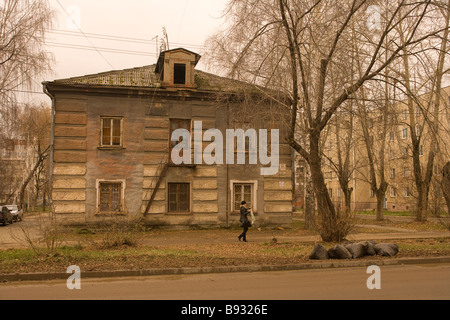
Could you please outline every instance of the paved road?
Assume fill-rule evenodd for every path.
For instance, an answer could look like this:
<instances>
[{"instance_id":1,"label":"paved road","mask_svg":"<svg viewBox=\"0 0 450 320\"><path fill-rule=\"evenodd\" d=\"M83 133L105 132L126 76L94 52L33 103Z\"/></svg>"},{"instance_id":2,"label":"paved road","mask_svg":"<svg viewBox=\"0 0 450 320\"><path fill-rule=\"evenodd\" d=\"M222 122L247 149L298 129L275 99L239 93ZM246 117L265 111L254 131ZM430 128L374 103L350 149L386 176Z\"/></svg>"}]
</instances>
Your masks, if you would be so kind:
<instances>
[{"instance_id":1,"label":"paved road","mask_svg":"<svg viewBox=\"0 0 450 320\"><path fill-rule=\"evenodd\" d=\"M371 275L367 273L367 268L352 268L279 272L195 275L159 276L142 278L81 280L81 290L68 290L65 281L12 284L0 284L0 299L41 300L75 300L79 299L94 300L238 300L323 300L348 299L377 300L381 299L392 300L450 300L450 264L433 265L385 266L381 268L381 290L368 290L366 282Z\"/></svg>"},{"instance_id":2,"label":"paved road","mask_svg":"<svg viewBox=\"0 0 450 320\"><path fill-rule=\"evenodd\" d=\"M6 226L0 226L0 242L2 249L19 248L28 247L27 239L34 241L38 241L41 237L42 230L45 230L50 224L50 219L48 218L48 214L41 214L43 215L34 214L28 215L26 214L23 221L21 222L10 224Z\"/></svg>"}]
</instances>

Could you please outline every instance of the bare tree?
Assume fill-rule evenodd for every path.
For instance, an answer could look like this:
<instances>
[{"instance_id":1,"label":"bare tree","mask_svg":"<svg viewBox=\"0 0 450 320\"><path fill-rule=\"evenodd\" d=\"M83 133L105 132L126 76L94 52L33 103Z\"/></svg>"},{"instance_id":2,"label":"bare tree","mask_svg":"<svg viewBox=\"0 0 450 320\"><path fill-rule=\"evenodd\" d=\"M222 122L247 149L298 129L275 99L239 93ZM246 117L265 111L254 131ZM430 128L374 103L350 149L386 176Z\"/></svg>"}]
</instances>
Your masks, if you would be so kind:
<instances>
[{"instance_id":1,"label":"bare tree","mask_svg":"<svg viewBox=\"0 0 450 320\"><path fill-rule=\"evenodd\" d=\"M17 200L23 209L25 202L25 195L28 194L27 199L34 198L35 201L29 201L34 206L38 199L48 197L49 190L48 185L48 160L50 140L50 128L51 116L50 109L44 106L26 106L14 108L15 114L14 124L8 134L4 134L0 144L3 154L0 163L0 175L3 181L7 181L7 183L3 183L0 192L1 201L8 203ZM8 135L13 137L8 139Z\"/></svg>"},{"instance_id":2,"label":"bare tree","mask_svg":"<svg viewBox=\"0 0 450 320\"><path fill-rule=\"evenodd\" d=\"M330 1L324 0L309 1L271 0L234 0L230 2L228 13L234 23L222 34L214 38L216 57L218 53L231 59L231 74L244 76L248 80L253 76L255 81L287 92L291 98L291 133L290 144L309 164L321 222L320 231L323 241L341 241L348 231L347 225L341 228L341 217L330 198L322 169L322 154L320 146L322 133L338 110L369 81L374 81L382 74L383 70L401 56L404 50L436 33L435 29L431 28L425 32L417 32L423 25L423 21L431 9L432 1L411 1L403 0L389 5L388 14L382 18L379 31L368 35L365 10L374 2L365 0ZM351 39L352 32L355 28L360 35L360 45L365 48L366 55L361 62L363 72L355 79L339 71L346 69L353 54ZM399 44L392 50L384 46L386 38L404 20L413 16L415 20L411 25L409 34L403 43ZM307 147L298 141L295 134L299 126L305 126L308 143ZM305 123L298 123L298 110L303 110ZM338 86L342 88L339 93L331 95L330 88ZM277 84L277 79L283 79Z\"/></svg>"},{"instance_id":3,"label":"bare tree","mask_svg":"<svg viewBox=\"0 0 450 320\"><path fill-rule=\"evenodd\" d=\"M344 200L344 204L343 209L340 202L337 204L341 210L350 211L352 207L351 200L353 189L350 184L351 183L354 171L358 162L353 160L354 142L353 135L354 129L353 114L350 109L337 113L334 121L331 121L329 126L330 136L334 138L333 140L327 140L328 147L326 144L323 150L329 149L329 155L324 151L324 156L328 160L331 178L333 177L332 173L335 173L339 182L340 189L343 194Z\"/></svg>"},{"instance_id":4,"label":"bare tree","mask_svg":"<svg viewBox=\"0 0 450 320\"><path fill-rule=\"evenodd\" d=\"M356 112L361 130L361 140L363 144L363 150L359 150L358 154L362 155L366 160L362 169L369 172L359 172L365 179L369 183L372 193L376 198L376 216L378 221L384 220L384 216L383 212L385 199L389 184L386 178L386 166L387 154L391 152L387 147L387 141L391 126L390 116L392 113L391 103L389 99L389 90L386 88L384 101L380 102L376 100L369 99L367 90L362 89L360 93L362 98L358 100L358 107Z\"/></svg>"},{"instance_id":5,"label":"bare tree","mask_svg":"<svg viewBox=\"0 0 450 320\"><path fill-rule=\"evenodd\" d=\"M412 48L403 47L402 64L397 73L402 81L403 91L407 98L406 106L408 116L404 118L401 124L409 130L414 178L417 193L416 214L416 221L427 221L430 188L437 156L439 149L440 114L443 104L442 87L443 77L448 71L447 67L450 27L450 1L443 2L437 2L433 16L433 24L440 27L443 31L427 42L418 43ZM396 26L400 37L400 45L404 46L409 36L411 20L406 19ZM425 144L429 145L426 161L422 160L424 138L428 140ZM426 98L422 96L427 93Z\"/></svg>"},{"instance_id":6,"label":"bare tree","mask_svg":"<svg viewBox=\"0 0 450 320\"><path fill-rule=\"evenodd\" d=\"M356 101L357 107L356 113L361 130L361 140L364 146L365 152L360 149L358 153L364 157L366 161L359 172L369 184L372 193L376 198L376 219L381 222L384 218L383 211L387 192L389 184L386 178L386 160L388 153L392 155L393 150L388 148L388 138L391 143L392 116L395 112L392 107L393 102L395 99L390 81L390 66L387 66L384 71L384 81L373 83L362 87L357 96ZM362 65L356 57L357 73L361 75L363 71ZM354 43L355 56L359 57L359 49L356 43ZM387 49L389 45L388 35L386 36L385 43ZM388 58L388 52L386 49L386 54L383 61ZM369 172L362 172L367 168Z\"/></svg>"},{"instance_id":7,"label":"bare tree","mask_svg":"<svg viewBox=\"0 0 450 320\"><path fill-rule=\"evenodd\" d=\"M36 200L41 196L44 197L43 193L48 192L47 187L49 179L48 165L47 161L49 156L50 148L50 130L51 116L50 109L44 106L38 107L26 107L17 122L17 126L20 136L27 141L28 148L30 151L27 157L26 161L28 165L24 170L25 176L21 183L19 194L19 204L23 207L25 203L25 194L28 186L31 182L31 188L28 188L30 194L34 194L35 201Z\"/></svg>"},{"instance_id":8,"label":"bare tree","mask_svg":"<svg viewBox=\"0 0 450 320\"><path fill-rule=\"evenodd\" d=\"M22 108L17 101L17 94L24 90L32 89L37 84L36 77L42 75L50 70L51 56L44 48L46 31L51 27L53 15L47 0L4 0L0 5L0 121L3 137L12 141L20 141L27 140L29 146L31 140L24 137L25 130L30 129L23 126L23 120L27 107ZM21 195L22 203L26 185L32 180L32 176L27 183L28 177L21 181ZM42 157L45 153L38 152L38 158ZM32 171L32 175L37 171ZM17 191L15 186L13 191Z\"/></svg>"},{"instance_id":9,"label":"bare tree","mask_svg":"<svg viewBox=\"0 0 450 320\"><path fill-rule=\"evenodd\" d=\"M16 90L23 88L23 86L32 86L34 77L50 70L51 55L44 50L45 34L50 27L52 22L53 14L46 0L4 0L0 6L0 95L2 104L13 99Z\"/></svg>"}]
</instances>

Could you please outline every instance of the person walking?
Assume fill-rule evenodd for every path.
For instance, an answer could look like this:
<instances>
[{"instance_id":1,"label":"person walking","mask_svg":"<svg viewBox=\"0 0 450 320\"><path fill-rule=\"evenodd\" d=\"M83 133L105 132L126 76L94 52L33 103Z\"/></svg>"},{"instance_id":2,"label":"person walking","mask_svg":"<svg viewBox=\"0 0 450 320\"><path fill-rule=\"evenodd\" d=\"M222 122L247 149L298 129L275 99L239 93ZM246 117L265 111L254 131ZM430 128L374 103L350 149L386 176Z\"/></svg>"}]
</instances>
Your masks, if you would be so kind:
<instances>
[{"instance_id":1,"label":"person walking","mask_svg":"<svg viewBox=\"0 0 450 320\"><path fill-rule=\"evenodd\" d=\"M241 227L243 227L243 231L241 235L238 236L239 241L243 240L241 241L247 242L246 236L248 230L252 225L247 216L251 213L250 212L248 208L248 205L245 200L241 202L240 213L240 219Z\"/></svg>"}]
</instances>

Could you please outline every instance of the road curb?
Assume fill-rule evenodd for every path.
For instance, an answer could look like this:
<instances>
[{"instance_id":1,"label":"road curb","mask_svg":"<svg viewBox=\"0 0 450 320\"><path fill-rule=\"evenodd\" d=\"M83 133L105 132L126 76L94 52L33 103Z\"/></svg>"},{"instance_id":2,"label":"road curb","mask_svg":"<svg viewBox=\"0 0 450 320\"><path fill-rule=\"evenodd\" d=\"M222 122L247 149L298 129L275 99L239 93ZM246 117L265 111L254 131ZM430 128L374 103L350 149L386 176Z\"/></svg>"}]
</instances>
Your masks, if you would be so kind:
<instances>
[{"instance_id":1,"label":"road curb","mask_svg":"<svg viewBox=\"0 0 450 320\"><path fill-rule=\"evenodd\" d=\"M300 264L273 266L259 266L255 265L249 266L233 266L211 267L187 268L150 269L142 270L114 271L93 271L83 272L81 269L81 279L117 278L140 277L172 275L214 274L227 273L258 272L281 271L294 271L299 270L322 269L361 267L367 267L373 265L381 266L404 265L436 264L445 263L450 263L450 257L441 257L425 258L404 258L396 259L388 258L384 259L350 260L334 260L315 262L308 262ZM0 274L0 282L42 281L59 280L67 280L70 274L66 273L32 273L28 274Z\"/></svg>"}]
</instances>

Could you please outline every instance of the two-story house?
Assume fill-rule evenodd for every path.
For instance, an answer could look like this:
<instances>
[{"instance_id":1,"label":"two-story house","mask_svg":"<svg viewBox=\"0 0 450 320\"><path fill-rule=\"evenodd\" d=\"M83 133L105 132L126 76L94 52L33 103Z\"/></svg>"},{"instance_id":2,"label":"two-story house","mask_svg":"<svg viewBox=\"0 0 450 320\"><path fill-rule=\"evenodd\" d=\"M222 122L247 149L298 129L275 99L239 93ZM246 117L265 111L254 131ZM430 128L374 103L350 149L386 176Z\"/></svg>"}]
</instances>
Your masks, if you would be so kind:
<instances>
[{"instance_id":1,"label":"two-story house","mask_svg":"<svg viewBox=\"0 0 450 320\"><path fill-rule=\"evenodd\" d=\"M156 64L137 68L58 80L44 83L44 91L52 98L52 136L53 148L51 164L53 190L52 200L55 213L72 221L93 221L115 215L142 216L148 225L163 226L218 225L227 226L238 222L240 201L246 200L254 210L259 224L291 225L292 219L292 194L293 187L292 152L285 139L289 113L285 106L267 96L260 90L249 84L220 77L194 69L201 58L198 54L184 49L175 49L161 53ZM268 157L275 149L270 147L272 130L280 130L277 148L277 161L270 163L257 156L261 140L248 133L261 133L260 129L268 129ZM173 161L174 150L183 142L191 142L176 154L190 160L180 164ZM261 169L275 164L277 169L269 175L263 175ZM206 150L216 160L212 163L204 160L200 153ZM235 131L230 144L227 133ZM219 137L216 133L223 133L223 140ZM177 131L185 134L177 136Z\"/></svg>"}]
</instances>

